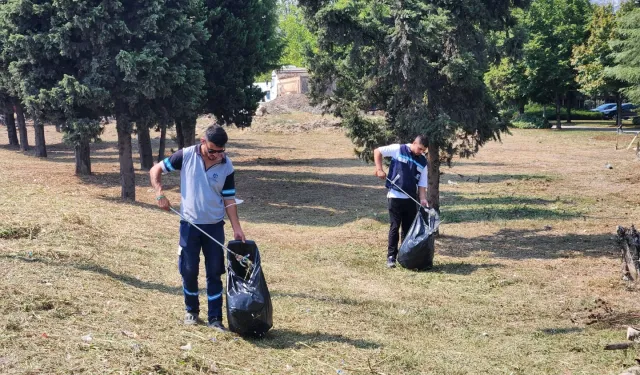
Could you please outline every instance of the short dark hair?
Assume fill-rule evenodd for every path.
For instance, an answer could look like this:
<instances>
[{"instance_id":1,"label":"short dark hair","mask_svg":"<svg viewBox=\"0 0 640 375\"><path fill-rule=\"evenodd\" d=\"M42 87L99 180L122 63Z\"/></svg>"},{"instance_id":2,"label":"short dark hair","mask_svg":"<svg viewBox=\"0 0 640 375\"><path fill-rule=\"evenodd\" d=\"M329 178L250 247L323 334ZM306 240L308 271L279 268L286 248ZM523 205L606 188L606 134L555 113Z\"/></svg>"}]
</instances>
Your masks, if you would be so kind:
<instances>
[{"instance_id":1,"label":"short dark hair","mask_svg":"<svg viewBox=\"0 0 640 375\"><path fill-rule=\"evenodd\" d=\"M214 124L207 128L205 135L206 140L215 144L216 146L221 147L225 146L228 140L227 132L218 124Z\"/></svg>"},{"instance_id":2,"label":"short dark hair","mask_svg":"<svg viewBox=\"0 0 640 375\"><path fill-rule=\"evenodd\" d=\"M419 134L421 135L417 135L415 139L417 141L423 146L427 148L429 145L428 139L425 135Z\"/></svg>"}]
</instances>

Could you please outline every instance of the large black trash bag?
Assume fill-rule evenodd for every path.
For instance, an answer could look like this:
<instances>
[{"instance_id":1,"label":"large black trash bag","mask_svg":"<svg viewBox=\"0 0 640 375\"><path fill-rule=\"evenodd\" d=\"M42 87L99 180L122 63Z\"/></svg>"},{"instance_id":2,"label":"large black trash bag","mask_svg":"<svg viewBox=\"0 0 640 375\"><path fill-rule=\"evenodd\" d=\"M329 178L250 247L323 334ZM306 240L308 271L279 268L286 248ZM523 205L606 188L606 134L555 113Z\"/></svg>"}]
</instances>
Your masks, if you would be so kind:
<instances>
[{"instance_id":1,"label":"large black trash bag","mask_svg":"<svg viewBox=\"0 0 640 375\"><path fill-rule=\"evenodd\" d=\"M247 258L253 267L246 268L247 262L228 252L227 257L228 262L227 269L227 313L229 329L241 335L259 337L263 336L273 325L272 316L272 305L270 295L262 269L259 251L254 241L247 240L246 242L238 241L229 241L228 248L232 251Z\"/></svg>"},{"instance_id":2,"label":"large black trash bag","mask_svg":"<svg viewBox=\"0 0 640 375\"><path fill-rule=\"evenodd\" d=\"M411 227L399 249L397 260L404 268L418 270L425 270L433 267L433 262L435 246L435 238L434 234L437 230L440 222L438 213L434 210L426 210L421 208L417 214Z\"/></svg>"}]
</instances>

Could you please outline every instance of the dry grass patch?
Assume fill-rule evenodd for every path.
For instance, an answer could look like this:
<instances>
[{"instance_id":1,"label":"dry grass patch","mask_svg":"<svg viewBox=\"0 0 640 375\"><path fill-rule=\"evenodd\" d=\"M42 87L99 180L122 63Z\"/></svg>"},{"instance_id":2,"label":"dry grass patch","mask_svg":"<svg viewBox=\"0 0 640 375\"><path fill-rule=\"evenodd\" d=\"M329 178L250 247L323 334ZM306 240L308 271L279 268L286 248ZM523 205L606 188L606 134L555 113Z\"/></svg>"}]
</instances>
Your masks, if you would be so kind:
<instances>
[{"instance_id":1,"label":"dry grass patch","mask_svg":"<svg viewBox=\"0 0 640 375\"><path fill-rule=\"evenodd\" d=\"M624 339L623 326L639 323L638 287L622 283L614 237L615 225L637 223L640 216L640 200L634 193L640 174L633 151L614 151L615 139L599 131L570 131L516 130L501 143L488 144L475 159L457 161L442 175L443 222L433 271L422 273L384 269L388 217L382 182L373 177L372 167L353 158L351 144L338 129L306 132L272 132L230 129L229 152L237 171L238 196L246 201L238 208L246 235L258 243L274 304L274 328L264 340L246 340L233 335L219 335L202 326L181 326L183 300L176 262L178 216L157 210L146 172L137 171L137 204L120 204L116 136L111 123L104 134L104 141L92 148L94 176L73 177L73 155L52 128L46 127L50 158L39 160L0 144L3 168L0 184L0 307L0 373L15 374L57 373L196 374L476 374L614 374L633 363L635 352L603 352L604 344ZM170 201L179 203L177 174L165 177ZM283 121L310 116L293 113L267 121ZM203 129L210 120L201 118L198 125Z\"/></svg>"}]
</instances>

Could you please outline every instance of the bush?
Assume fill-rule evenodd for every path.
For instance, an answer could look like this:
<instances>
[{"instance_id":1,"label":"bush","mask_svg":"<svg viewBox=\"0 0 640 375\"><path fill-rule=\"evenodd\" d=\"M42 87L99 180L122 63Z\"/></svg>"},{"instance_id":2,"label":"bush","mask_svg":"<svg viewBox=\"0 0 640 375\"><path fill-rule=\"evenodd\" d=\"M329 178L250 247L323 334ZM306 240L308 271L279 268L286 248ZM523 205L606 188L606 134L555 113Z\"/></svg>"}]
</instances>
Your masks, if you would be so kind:
<instances>
[{"instance_id":1,"label":"bush","mask_svg":"<svg viewBox=\"0 0 640 375\"><path fill-rule=\"evenodd\" d=\"M573 109L571 113L571 120L603 120L603 115L599 112L595 112L584 110L577 110ZM527 105L525 109L525 114L530 115L542 117L543 113L543 108L539 105L535 104L533 105ZM546 112L547 120L552 121L556 120L555 106L548 106ZM560 116L560 120L567 121L567 116L566 109L561 107Z\"/></svg>"},{"instance_id":2,"label":"bush","mask_svg":"<svg viewBox=\"0 0 640 375\"><path fill-rule=\"evenodd\" d=\"M589 108L595 108L597 106L595 101L591 99L586 99L584 102L584 107Z\"/></svg>"},{"instance_id":3,"label":"bush","mask_svg":"<svg viewBox=\"0 0 640 375\"><path fill-rule=\"evenodd\" d=\"M640 125L640 116L635 116L637 117L633 117L632 122L633 125Z\"/></svg>"},{"instance_id":4,"label":"bush","mask_svg":"<svg viewBox=\"0 0 640 375\"><path fill-rule=\"evenodd\" d=\"M540 115L533 115L525 112L525 114L516 114L510 124L514 127L522 129L546 129L551 128L551 124Z\"/></svg>"}]
</instances>

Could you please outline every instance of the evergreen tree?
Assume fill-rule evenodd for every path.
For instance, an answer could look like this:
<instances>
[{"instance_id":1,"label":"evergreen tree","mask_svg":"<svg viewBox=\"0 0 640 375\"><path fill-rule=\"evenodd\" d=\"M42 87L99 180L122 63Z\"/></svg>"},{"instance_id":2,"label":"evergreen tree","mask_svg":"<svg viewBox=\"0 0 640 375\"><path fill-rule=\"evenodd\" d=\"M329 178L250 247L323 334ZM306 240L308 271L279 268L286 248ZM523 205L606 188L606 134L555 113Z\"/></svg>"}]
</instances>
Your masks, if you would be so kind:
<instances>
[{"instance_id":1,"label":"evergreen tree","mask_svg":"<svg viewBox=\"0 0 640 375\"><path fill-rule=\"evenodd\" d=\"M276 0L204 0L208 15L205 26L211 36L202 49L203 62L206 84L206 99L203 112L212 113L223 124L235 124L240 127L250 126L252 117L263 94L259 88L253 86L254 80L259 74L276 68L282 51L282 43L276 32L277 19L276 8ZM185 137L185 144L191 144L193 139Z\"/></svg>"},{"instance_id":2,"label":"evergreen tree","mask_svg":"<svg viewBox=\"0 0 640 375\"><path fill-rule=\"evenodd\" d=\"M497 140L507 129L507 122L501 118L483 80L483 76L488 68L489 43L486 37L490 31L501 30L513 25L511 7L524 7L527 1L489 1L473 0L439 1L410 0L376 1L355 0L338 2L318 0L305 0L300 2L318 39L318 51L311 61L313 98L342 118L351 138L360 149L360 157L371 159L372 149L390 141L408 142L417 134L425 134L428 138L429 181L428 200L431 206L439 210L439 187L441 152L443 160L450 161L455 154L468 158L489 140ZM368 118L363 112L373 107L386 111L385 121Z\"/></svg>"},{"instance_id":3,"label":"evergreen tree","mask_svg":"<svg viewBox=\"0 0 640 375\"><path fill-rule=\"evenodd\" d=\"M14 146L18 146L20 145L17 134L17 130L13 110L13 105L11 100L9 96L5 93L3 93L0 87L0 114L2 114L4 121L4 125L6 126L9 143L9 145Z\"/></svg>"},{"instance_id":4,"label":"evergreen tree","mask_svg":"<svg viewBox=\"0 0 640 375\"><path fill-rule=\"evenodd\" d=\"M627 86L620 90L632 101L640 103L640 37L640 4L630 2L628 6L624 9L617 21L616 36L611 45L613 51L613 66L604 69L607 76L623 82Z\"/></svg>"},{"instance_id":5,"label":"evergreen tree","mask_svg":"<svg viewBox=\"0 0 640 375\"><path fill-rule=\"evenodd\" d=\"M62 54L71 56L76 64L71 81L87 90L88 95L103 113L115 113L119 153L122 199L135 201L135 177L133 165L131 137L134 121L154 116L140 113L149 107L147 102L169 97L176 82L185 79L185 66L176 62L176 57L188 49L201 33L200 26L188 16L193 2L188 0L177 0L170 2L151 0L131 2L84 0L61 0L54 3L58 6L56 23L61 37Z\"/></svg>"},{"instance_id":6,"label":"evergreen tree","mask_svg":"<svg viewBox=\"0 0 640 375\"><path fill-rule=\"evenodd\" d=\"M14 96L22 147L25 151L28 147L26 134L25 111L33 121L35 140L35 155L39 157L47 157L44 128L36 97L38 93L37 86L41 84L50 84L54 79L50 69L55 69L55 64L63 64L57 57L57 52L50 42L48 32L51 17L54 11L51 2L42 0L27 1L19 0L10 0L0 5L0 38L2 45L2 58L6 68L3 85Z\"/></svg>"}]
</instances>

